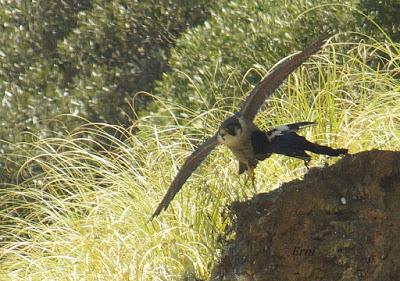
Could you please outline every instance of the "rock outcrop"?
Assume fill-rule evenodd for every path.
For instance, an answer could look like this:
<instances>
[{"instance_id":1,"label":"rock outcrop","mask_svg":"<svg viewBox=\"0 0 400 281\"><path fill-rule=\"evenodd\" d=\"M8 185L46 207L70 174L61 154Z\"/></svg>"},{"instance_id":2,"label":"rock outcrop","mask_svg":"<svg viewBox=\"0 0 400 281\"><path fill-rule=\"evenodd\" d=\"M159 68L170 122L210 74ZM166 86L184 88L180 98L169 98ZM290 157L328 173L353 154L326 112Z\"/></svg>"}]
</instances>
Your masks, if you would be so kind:
<instances>
[{"instance_id":1,"label":"rock outcrop","mask_svg":"<svg viewBox=\"0 0 400 281\"><path fill-rule=\"evenodd\" d=\"M313 168L305 175L303 180L298 180L287 183L277 190L268 193L258 194L250 201L234 203L231 208L235 217L235 228L236 236L224 249L220 262L214 269L211 280L272 281L394 281L400 280L400 152L374 150L346 156L330 167Z\"/></svg>"}]
</instances>

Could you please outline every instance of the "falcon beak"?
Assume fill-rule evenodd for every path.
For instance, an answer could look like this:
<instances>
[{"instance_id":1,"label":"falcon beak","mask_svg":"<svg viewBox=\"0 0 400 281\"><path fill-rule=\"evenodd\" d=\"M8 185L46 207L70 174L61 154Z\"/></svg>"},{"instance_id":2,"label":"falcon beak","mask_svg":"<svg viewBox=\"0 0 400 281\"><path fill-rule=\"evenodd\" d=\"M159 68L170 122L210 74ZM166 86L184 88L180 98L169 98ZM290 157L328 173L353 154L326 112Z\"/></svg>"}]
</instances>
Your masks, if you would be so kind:
<instances>
[{"instance_id":1,"label":"falcon beak","mask_svg":"<svg viewBox=\"0 0 400 281\"><path fill-rule=\"evenodd\" d=\"M227 131L224 127L223 129L220 129L218 133L218 140L221 144L222 143L226 140L224 138L227 133Z\"/></svg>"},{"instance_id":2,"label":"falcon beak","mask_svg":"<svg viewBox=\"0 0 400 281\"><path fill-rule=\"evenodd\" d=\"M220 133L222 137L229 133L229 132L226 128L222 128L220 131Z\"/></svg>"}]
</instances>

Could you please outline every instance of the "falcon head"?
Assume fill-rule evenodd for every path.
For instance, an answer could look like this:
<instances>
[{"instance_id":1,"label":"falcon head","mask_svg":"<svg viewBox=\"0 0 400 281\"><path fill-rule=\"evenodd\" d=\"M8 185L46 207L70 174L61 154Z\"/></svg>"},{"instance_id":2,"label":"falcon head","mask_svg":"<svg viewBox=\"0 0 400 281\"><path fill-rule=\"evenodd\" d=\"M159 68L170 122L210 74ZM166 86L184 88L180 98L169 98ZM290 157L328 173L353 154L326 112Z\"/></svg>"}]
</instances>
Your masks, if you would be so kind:
<instances>
[{"instance_id":1,"label":"falcon head","mask_svg":"<svg viewBox=\"0 0 400 281\"><path fill-rule=\"evenodd\" d=\"M228 144L235 142L239 139L243 132L242 124L237 116L231 116L222 123L218 131L218 142L230 145Z\"/></svg>"}]
</instances>

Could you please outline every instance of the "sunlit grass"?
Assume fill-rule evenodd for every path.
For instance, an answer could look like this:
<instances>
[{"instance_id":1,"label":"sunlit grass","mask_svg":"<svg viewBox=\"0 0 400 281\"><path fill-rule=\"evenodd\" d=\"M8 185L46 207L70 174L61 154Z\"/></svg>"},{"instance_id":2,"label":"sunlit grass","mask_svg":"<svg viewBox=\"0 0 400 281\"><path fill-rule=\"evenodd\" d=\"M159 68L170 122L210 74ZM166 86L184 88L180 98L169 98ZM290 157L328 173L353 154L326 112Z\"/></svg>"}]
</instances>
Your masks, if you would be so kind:
<instances>
[{"instance_id":1,"label":"sunlit grass","mask_svg":"<svg viewBox=\"0 0 400 281\"><path fill-rule=\"evenodd\" d=\"M161 108L157 113L140 118L128 129L98 124L88 124L64 139L43 139L31 144L18 144L29 157L19 174L28 179L17 185L0 190L1 280L192 280L196 278L207 278L222 246L220 237L230 222L225 214L230 202L252 196L253 190L245 176L237 177L237 163L225 147L218 147L189 180L168 209L152 222L148 220L184 160L199 143L212 134L230 110L231 101L219 100L216 92L216 104L221 105L199 115L188 109L162 99L156 101ZM284 123L309 120L317 121L318 125L301 132L311 140L337 147L348 147L351 153L375 148L395 150L400 149L400 105L399 101L400 45L392 43L377 43L371 45L348 43L338 43L334 40L321 52L293 74L257 117L257 123L264 129ZM273 156L256 168L258 192L271 190L283 182L300 177L306 172L302 162L279 156ZM315 157L311 165L323 165L326 157ZM352 47L346 54L340 54L341 45ZM179 116L173 113L179 108ZM117 136L125 136L122 142Z\"/></svg>"}]
</instances>

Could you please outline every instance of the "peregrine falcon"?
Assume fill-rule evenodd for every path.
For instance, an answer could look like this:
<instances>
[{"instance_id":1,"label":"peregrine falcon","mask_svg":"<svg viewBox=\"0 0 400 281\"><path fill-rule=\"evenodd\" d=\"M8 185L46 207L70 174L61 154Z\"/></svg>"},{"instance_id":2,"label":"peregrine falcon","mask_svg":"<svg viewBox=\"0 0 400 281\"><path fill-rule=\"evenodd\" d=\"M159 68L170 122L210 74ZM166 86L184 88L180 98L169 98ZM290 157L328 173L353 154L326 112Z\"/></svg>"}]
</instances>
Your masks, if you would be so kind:
<instances>
[{"instance_id":1,"label":"peregrine falcon","mask_svg":"<svg viewBox=\"0 0 400 281\"><path fill-rule=\"evenodd\" d=\"M151 219L159 215L161 211L167 209L170 203L192 173L218 144L225 144L233 153L239 162L239 173L247 171L254 184L254 170L259 162L267 158L273 153L282 154L287 156L299 158L308 163L310 157L305 151L333 156L337 156L347 153L347 149L335 149L313 143L300 136L296 132L302 128L314 124L313 122L302 122L280 126L267 132L261 131L253 122L255 116L267 97L271 95L290 74L307 59L321 49L327 39L319 39L301 52L282 62L268 75L261 80L249 94L238 112L224 121L215 134L203 143L188 157L171 184L166 194L151 217Z\"/></svg>"}]
</instances>

